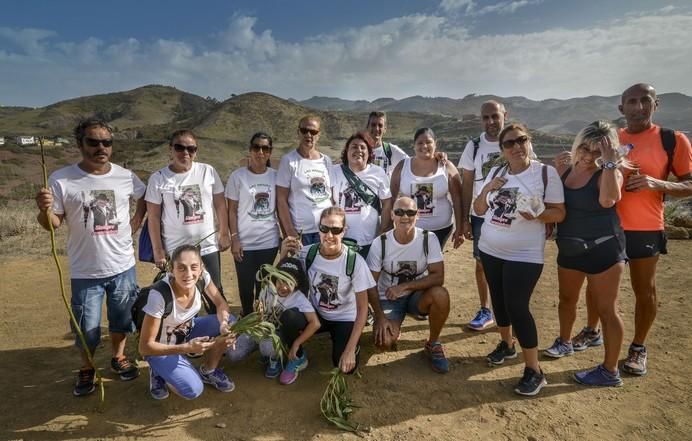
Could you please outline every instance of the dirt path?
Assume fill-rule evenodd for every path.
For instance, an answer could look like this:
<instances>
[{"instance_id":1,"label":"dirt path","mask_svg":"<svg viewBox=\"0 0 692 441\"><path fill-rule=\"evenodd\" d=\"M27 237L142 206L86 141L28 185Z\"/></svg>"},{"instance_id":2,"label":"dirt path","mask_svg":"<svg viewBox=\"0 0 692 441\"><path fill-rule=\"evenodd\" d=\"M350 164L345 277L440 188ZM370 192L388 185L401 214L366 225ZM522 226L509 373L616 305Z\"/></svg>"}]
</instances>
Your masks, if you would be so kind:
<instances>
[{"instance_id":1,"label":"dirt path","mask_svg":"<svg viewBox=\"0 0 692 441\"><path fill-rule=\"evenodd\" d=\"M498 341L494 330L478 334L463 328L477 307L469 244L446 254L447 284L453 296L453 310L443 336L453 369L448 375L437 375L428 368L420 352L427 328L425 323L407 319L398 353L372 354L370 327L363 338L363 379L349 379L355 401L363 407L355 412L354 420L373 428L366 438L375 440L466 439L510 440L580 440L585 439L626 440L686 440L691 438L692 416L692 334L683 326L692 320L690 261L692 257L690 242L670 242L670 254L661 259L658 279L660 308L648 345L650 356L649 375L642 378L626 377L623 389L585 389L570 380L574 372L597 364L603 353L598 347L565 359L541 362L550 384L534 399L521 399L510 390L523 371L519 358L498 368L489 368L483 359ZM328 341L322 336L307 344L311 364L295 385L285 387L264 378L256 357L225 368L237 385L235 392L222 394L208 388L200 399L189 402L174 396L160 403L148 397L148 371L132 383L119 382L106 370L106 410L97 412L98 396L76 399L70 395L78 363L50 258L1 260L5 273L0 284L0 385L0 439L47 440L70 439L291 440L313 439L332 440L357 438L335 430L319 417L319 402L330 366ZM548 261L531 306L539 327L540 349L547 347L557 334L557 285L552 242L547 250ZM633 325L633 298L627 274L620 298L628 343ZM238 304L231 261L225 255L224 268L228 269L224 282L233 304ZM107 367L109 342L105 340L96 360L100 366ZM150 266L140 266L138 279L145 284L154 276ZM583 323L585 313L581 305L577 327Z\"/></svg>"}]
</instances>

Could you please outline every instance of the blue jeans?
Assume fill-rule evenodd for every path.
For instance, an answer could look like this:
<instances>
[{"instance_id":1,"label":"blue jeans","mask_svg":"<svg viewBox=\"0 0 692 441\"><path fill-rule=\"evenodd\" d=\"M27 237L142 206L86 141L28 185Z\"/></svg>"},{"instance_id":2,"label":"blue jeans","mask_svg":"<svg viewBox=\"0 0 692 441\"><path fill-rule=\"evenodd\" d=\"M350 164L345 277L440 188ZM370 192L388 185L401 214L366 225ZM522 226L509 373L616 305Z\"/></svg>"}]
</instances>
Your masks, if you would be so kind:
<instances>
[{"instance_id":1,"label":"blue jeans","mask_svg":"<svg viewBox=\"0 0 692 441\"><path fill-rule=\"evenodd\" d=\"M100 328L103 299L106 295L107 315L110 333L129 333L135 331L130 309L137 295L137 286L135 268L134 266L127 270L111 277L92 279L71 279L71 307L77 321L85 337L89 350L93 352L100 342L101 333ZM81 342L76 336L76 347L82 348Z\"/></svg>"},{"instance_id":2,"label":"blue jeans","mask_svg":"<svg viewBox=\"0 0 692 441\"><path fill-rule=\"evenodd\" d=\"M302 235L301 242L302 240L302 245L305 246L320 242L320 239L319 232L314 232L316 233L303 233Z\"/></svg>"},{"instance_id":3,"label":"blue jeans","mask_svg":"<svg viewBox=\"0 0 692 441\"><path fill-rule=\"evenodd\" d=\"M380 299L380 304L384 314L387 319L403 323L406 314L410 314L416 316L426 316L429 314L421 312L418 308L418 305L424 292L419 290L407 295L400 297L395 300L384 299Z\"/></svg>"},{"instance_id":4,"label":"blue jeans","mask_svg":"<svg viewBox=\"0 0 692 441\"><path fill-rule=\"evenodd\" d=\"M200 376L197 370L185 356L180 354L160 356L145 356L144 358L149 364L151 370L157 375L163 378L166 383L174 389L177 394L186 399L190 400L198 397L204 391L204 385ZM220 331L220 325L216 315L207 315L193 318L193 325L186 339L189 340L198 337L215 337L219 335ZM235 320L229 315L229 323Z\"/></svg>"}]
</instances>

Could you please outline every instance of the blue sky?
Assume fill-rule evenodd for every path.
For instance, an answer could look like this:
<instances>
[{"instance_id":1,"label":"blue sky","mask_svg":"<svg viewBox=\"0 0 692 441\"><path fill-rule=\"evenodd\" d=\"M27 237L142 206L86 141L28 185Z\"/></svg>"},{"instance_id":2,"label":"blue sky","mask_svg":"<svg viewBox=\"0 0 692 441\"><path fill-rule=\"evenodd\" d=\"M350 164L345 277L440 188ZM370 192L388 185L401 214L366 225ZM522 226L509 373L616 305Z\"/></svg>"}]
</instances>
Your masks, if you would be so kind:
<instances>
[{"instance_id":1,"label":"blue sky","mask_svg":"<svg viewBox=\"0 0 692 441\"><path fill-rule=\"evenodd\" d=\"M688 0L649 1L633 0L383 0L379 1L215 0L197 2L145 0L109 2L108 8L97 2L42 0L4 0L0 26L0 105L39 106L74 97L130 89L147 84L168 84L199 95L227 99L231 93L263 91L287 98L305 99L314 95L333 96L349 99L401 98L414 95L461 97L471 93L526 96L535 99L617 94L632 82L651 81L659 91L692 94L692 50L688 42L692 27L692 6Z\"/></svg>"}]
</instances>

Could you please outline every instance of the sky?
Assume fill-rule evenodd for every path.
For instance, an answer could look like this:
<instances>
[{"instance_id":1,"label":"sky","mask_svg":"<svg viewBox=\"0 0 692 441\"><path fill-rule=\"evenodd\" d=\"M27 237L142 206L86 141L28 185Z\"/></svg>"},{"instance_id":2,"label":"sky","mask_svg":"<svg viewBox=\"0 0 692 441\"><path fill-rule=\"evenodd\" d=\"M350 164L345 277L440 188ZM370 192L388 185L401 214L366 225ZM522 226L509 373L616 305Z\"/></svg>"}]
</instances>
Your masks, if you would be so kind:
<instances>
[{"instance_id":1,"label":"sky","mask_svg":"<svg viewBox=\"0 0 692 441\"><path fill-rule=\"evenodd\" d=\"M692 3L687 0L297 0L211 0L195 2L176 0L122 0L106 3L78 0L3 0L0 21L0 106L42 106L75 97L127 90L149 84L169 85L197 95L224 100L235 94L257 91L300 100L318 96L373 100L380 97L403 98L416 95L460 98L470 94L490 94L545 99L620 94L629 84L651 82L659 92L680 92L692 96Z\"/></svg>"}]
</instances>

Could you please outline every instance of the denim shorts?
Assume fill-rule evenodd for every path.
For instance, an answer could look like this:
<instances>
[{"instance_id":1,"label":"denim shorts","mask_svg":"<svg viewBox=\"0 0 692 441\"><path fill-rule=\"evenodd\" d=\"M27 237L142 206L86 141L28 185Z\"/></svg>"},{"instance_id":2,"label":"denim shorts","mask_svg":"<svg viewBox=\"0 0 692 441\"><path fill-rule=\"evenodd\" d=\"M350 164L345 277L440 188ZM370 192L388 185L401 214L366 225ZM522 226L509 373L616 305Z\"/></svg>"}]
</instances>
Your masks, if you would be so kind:
<instances>
[{"instance_id":1,"label":"denim shorts","mask_svg":"<svg viewBox=\"0 0 692 441\"><path fill-rule=\"evenodd\" d=\"M402 323L407 313L408 314L419 316L425 316L429 315L418 310L418 305L423 294L423 291L419 290L405 296L400 297L396 300L380 299L380 304L385 316L387 319L397 321Z\"/></svg>"},{"instance_id":2,"label":"denim shorts","mask_svg":"<svg viewBox=\"0 0 692 441\"><path fill-rule=\"evenodd\" d=\"M130 310L137 294L137 285L135 268L134 266L124 272L104 278L90 279L71 279L71 307L77 321L84 334L89 349L93 351L100 342L100 329L103 300L106 296L107 315L109 326L109 332L122 333L134 332L134 326ZM81 343L76 335L76 345L81 348Z\"/></svg>"},{"instance_id":3,"label":"denim shorts","mask_svg":"<svg viewBox=\"0 0 692 441\"><path fill-rule=\"evenodd\" d=\"M470 216L471 221L473 241L473 256L476 260L480 260L480 252L478 246L481 234L482 226L484 222L484 218L476 216Z\"/></svg>"}]
</instances>

